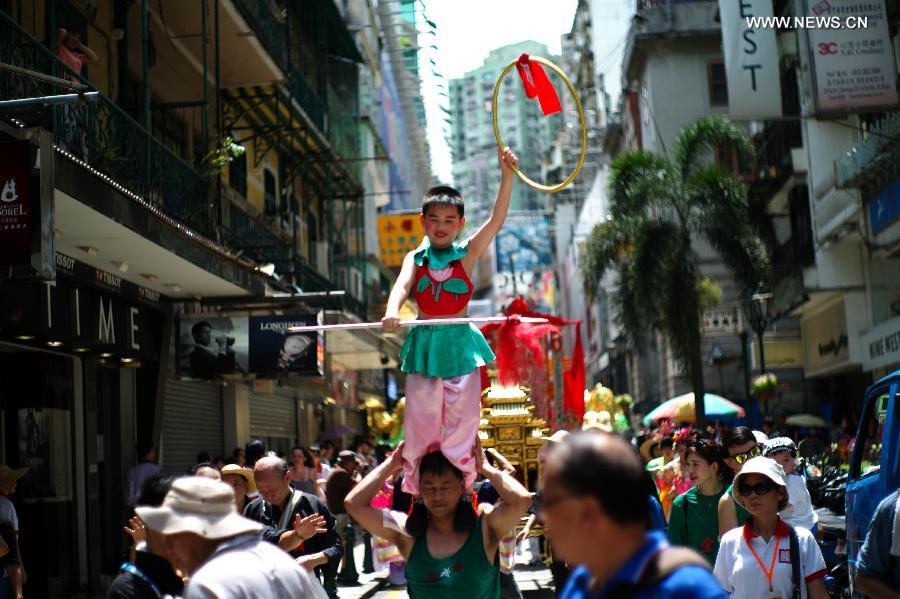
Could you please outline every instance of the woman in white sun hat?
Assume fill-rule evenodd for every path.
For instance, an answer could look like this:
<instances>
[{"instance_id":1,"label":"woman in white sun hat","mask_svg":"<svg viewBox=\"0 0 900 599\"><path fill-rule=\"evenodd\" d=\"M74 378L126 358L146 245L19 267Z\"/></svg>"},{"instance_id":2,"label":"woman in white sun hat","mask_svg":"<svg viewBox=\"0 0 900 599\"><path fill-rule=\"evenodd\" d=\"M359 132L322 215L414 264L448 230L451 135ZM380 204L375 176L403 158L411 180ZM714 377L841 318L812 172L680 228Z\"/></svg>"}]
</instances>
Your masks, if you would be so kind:
<instances>
[{"instance_id":1,"label":"woman in white sun hat","mask_svg":"<svg viewBox=\"0 0 900 599\"><path fill-rule=\"evenodd\" d=\"M827 570L822 554L811 532L804 528L793 528L779 518L778 512L790 504L787 482L783 468L771 458L753 457L744 464L733 485L735 499L752 514L743 526L730 530L722 537L714 571L716 577L733 599L827 599L827 594L823 580Z\"/></svg>"}]
</instances>

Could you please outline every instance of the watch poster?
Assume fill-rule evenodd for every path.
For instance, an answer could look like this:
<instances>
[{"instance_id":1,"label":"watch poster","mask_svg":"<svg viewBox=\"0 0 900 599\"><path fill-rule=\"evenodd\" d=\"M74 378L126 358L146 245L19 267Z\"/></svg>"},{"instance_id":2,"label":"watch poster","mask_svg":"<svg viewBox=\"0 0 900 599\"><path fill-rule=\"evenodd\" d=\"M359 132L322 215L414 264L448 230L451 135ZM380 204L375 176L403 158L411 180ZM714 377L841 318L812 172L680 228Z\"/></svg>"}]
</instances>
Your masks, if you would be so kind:
<instances>
[{"instance_id":1,"label":"watch poster","mask_svg":"<svg viewBox=\"0 0 900 599\"><path fill-rule=\"evenodd\" d=\"M291 333L287 330L292 327L315 325L319 323L316 314L298 314L283 316L254 316L249 318L249 340L250 350L249 363L250 371L257 374L320 374L318 346L319 337L316 332L302 333Z\"/></svg>"}]
</instances>

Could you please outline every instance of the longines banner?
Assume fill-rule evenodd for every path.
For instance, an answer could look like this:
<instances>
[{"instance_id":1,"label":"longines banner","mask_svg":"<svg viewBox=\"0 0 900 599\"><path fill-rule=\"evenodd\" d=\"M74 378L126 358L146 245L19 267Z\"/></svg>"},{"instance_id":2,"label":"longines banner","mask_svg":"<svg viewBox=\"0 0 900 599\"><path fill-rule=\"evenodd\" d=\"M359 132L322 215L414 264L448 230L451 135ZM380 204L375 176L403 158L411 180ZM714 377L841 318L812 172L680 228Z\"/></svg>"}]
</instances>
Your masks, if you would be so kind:
<instances>
[{"instance_id":1,"label":"longines banner","mask_svg":"<svg viewBox=\"0 0 900 599\"><path fill-rule=\"evenodd\" d=\"M775 28L751 27L750 18L774 16L772 0L719 0L719 6L727 80L729 113L733 120L753 120L782 117L781 90L778 51Z\"/></svg>"},{"instance_id":2,"label":"longines banner","mask_svg":"<svg viewBox=\"0 0 900 599\"><path fill-rule=\"evenodd\" d=\"M323 371L324 342L321 336L314 333L297 334L287 332L290 327L318 324L318 317L314 314L297 314L282 316L223 316L193 315L179 319L178 367L180 375L203 379L253 374L260 375L321 375Z\"/></svg>"},{"instance_id":3,"label":"longines banner","mask_svg":"<svg viewBox=\"0 0 900 599\"><path fill-rule=\"evenodd\" d=\"M844 112L851 109L895 106L898 100L897 87L897 75L892 42L890 37L884 0L827 0L806 0L806 17L821 18L833 17L850 26L839 28L816 28L807 30L816 86L816 100L819 112Z\"/></svg>"}]
</instances>

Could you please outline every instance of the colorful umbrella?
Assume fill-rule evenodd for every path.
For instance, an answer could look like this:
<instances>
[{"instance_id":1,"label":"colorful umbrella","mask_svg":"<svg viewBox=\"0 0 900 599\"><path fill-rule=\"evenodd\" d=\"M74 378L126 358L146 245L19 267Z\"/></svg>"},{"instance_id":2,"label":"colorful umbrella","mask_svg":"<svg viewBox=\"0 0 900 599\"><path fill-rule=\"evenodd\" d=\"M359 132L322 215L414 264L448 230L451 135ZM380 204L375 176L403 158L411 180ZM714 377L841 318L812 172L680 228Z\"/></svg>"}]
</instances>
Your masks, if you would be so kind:
<instances>
[{"instance_id":1,"label":"colorful umbrella","mask_svg":"<svg viewBox=\"0 0 900 599\"><path fill-rule=\"evenodd\" d=\"M696 421L694 410L694 393L688 393L670 399L660 405L650 412L643 420L644 424L649 424L664 418L668 418L681 422L692 423ZM706 417L717 419L731 419L745 416L744 409L732 402L718 395L707 393L704 396L704 404Z\"/></svg>"},{"instance_id":2,"label":"colorful umbrella","mask_svg":"<svg viewBox=\"0 0 900 599\"><path fill-rule=\"evenodd\" d=\"M805 414L798 414L790 416L786 419L785 424L792 426L815 428L827 428L828 426L824 419L818 416L804 413Z\"/></svg>"}]
</instances>

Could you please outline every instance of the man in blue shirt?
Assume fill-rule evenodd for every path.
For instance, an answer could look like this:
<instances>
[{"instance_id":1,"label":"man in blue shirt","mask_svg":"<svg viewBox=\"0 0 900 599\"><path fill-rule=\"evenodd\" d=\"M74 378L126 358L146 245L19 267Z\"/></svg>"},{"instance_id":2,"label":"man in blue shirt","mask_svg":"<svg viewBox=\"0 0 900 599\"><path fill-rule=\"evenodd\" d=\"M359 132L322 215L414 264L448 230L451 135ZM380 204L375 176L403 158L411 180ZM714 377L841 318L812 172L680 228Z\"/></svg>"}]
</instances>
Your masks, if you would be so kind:
<instances>
[{"instance_id":1,"label":"man in blue shirt","mask_svg":"<svg viewBox=\"0 0 900 599\"><path fill-rule=\"evenodd\" d=\"M900 538L895 538L900 532L893 532L896 522L900 489L887 497L879 504L868 530L865 541L858 557L855 584L858 590L875 599L893 599L900 598Z\"/></svg>"},{"instance_id":2,"label":"man in blue shirt","mask_svg":"<svg viewBox=\"0 0 900 599\"><path fill-rule=\"evenodd\" d=\"M542 501L541 512L557 557L579 566L572 574L562 594L562 599L622 599L681 598L726 599L727 595L712 575L704 559L690 550L669 548L664 532L648 529L650 514L645 480L640 458L624 440L616 435L599 432L582 432L569 435L550 450L542 477L541 488Z\"/></svg>"}]
</instances>

